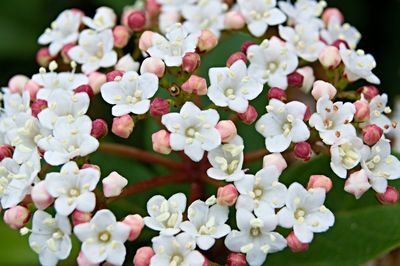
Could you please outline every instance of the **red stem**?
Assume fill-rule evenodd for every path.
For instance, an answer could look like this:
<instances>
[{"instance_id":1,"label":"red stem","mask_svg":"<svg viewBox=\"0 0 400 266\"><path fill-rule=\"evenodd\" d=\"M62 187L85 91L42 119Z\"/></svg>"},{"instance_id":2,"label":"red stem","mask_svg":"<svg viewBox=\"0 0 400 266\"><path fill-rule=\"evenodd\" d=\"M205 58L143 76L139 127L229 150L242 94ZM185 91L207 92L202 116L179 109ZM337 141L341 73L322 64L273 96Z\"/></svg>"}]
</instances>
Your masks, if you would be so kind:
<instances>
[{"instance_id":1,"label":"red stem","mask_svg":"<svg viewBox=\"0 0 400 266\"><path fill-rule=\"evenodd\" d=\"M270 153L265 149L261 149L257 150L245 153L244 156L244 163L250 163L256 161L260 159Z\"/></svg>"}]
</instances>

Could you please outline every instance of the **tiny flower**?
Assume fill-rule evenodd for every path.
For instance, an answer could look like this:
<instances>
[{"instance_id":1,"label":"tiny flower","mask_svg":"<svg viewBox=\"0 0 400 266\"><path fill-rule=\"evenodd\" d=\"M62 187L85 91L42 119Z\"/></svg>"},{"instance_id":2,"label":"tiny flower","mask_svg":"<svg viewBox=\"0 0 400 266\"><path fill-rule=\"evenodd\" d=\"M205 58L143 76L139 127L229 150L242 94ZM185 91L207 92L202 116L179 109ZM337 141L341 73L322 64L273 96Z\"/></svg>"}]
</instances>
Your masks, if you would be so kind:
<instances>
[{"instance_id":1,"label":"tiny flower","mask_svg":"<svg viewBox=\"0 0 400 266\"><path fill-rule=\"evenodd\" d=\"M34 204L38 209L43 210L50 206L54 201L54 199L49 193L46 188L45 181L41 181L36 184L33 187L31 191L31 197Z\"/></svg>"},{"instance_id":2,"label":"tiny flower","mask_svg":"<svg viewBox=\"0 0 400 266\"><path fill-rule=\"evenodd\" d=\"M94 93L96 94L100 92L100 89L103 84L107 82L107 78L105 74L103 73L97 72L93 72L88 75L88 83L91 87L92 88Z\"/></svg>"},{"instance_id":3,"label":"tiny flower","mask_svg":"<svg viewBox=\"0 0 400 266\"><path fill-rule=\"evenodd\" d=\"M151 73L155 74L158 78L162 78L164 76L165 72L165 66L164 62L160 59L156 57L147 57L142 63L140 67L140 73L142 74L147 73Z\"/></svg>"},{"instance_id":4,"label":"tiny flower","mask_svg":"<svg viewBox=\"0 0 400 266\"><path fill-rule=\"evenodd\" d=\"M393 128L394 127L391 120L390 120L386 114L390 114L392 112L391 111L390 107L387 107L388 99L388 95L386 94L381 94L383 95L378 95L372 98L369 103L370 115L370 119L366 122L369 124L374 124L381 128L385 134L390 132ZM362 97L361 101L366 101ZM363 126L365 125L360 125Z\"/></svg>"},{"instance_id":5,"label":"tiny flower","mask_svg":"<svg viewBox=\"0 0 400 266\"><path fill-rule=\"evenodd\" d=\"M377 194L376 197L381 204L394 204L398 202L399 198L399 194L398 190L395 187L389 186L385 189L387 190L383 193Z\"/></svg>"},{"instance_id":6,"label":"tiny flower","mask_svg":"<svg viewBox=\"0 0 400 266\"><path fill-rule=\"evenodd\" d=\"M246 22L244 18L240 12L236 11L230 11L224 14L224 25L225 29L232 30L239 30L243 28L246 24Z\"/></svg>"},{"instance_id":7,"label":"tiny flower","mask_svg":"<svg viewBox=\"0 0 400 266\"><path fill-rule=\"evenodd\" d=\"M247 57L244 53L240 51L241 52L236 52L231 55L230 56L225 64L229 67L231 67L236 61L241 60L245 63L247 63Z\"/></svg>"},{"instance_id":8,"label":"tiny flower","mask_svg":"<svg viewBox=\"0 0 400 266\"><path fill-rule=\"evenodd\" d=\"M325 46L327 47L323 48L319 55L319 61L325 68L334 69L338 67L341 62L341 58L340 56L339 49L334 46Z\"/></svg>"},{"instance_id":9,"label":"tiny flower","mask_svg":"<svg viewBox=\"0 0 400 266\"><path fill-rule=\"evenodd\" d=\"M162 116L170 112L170 105L169 101L162 98L155 97L157 98L154 98L150 105L150 109L149 111L152 116Z\"/></svg>"},{"instance_id":10,"label":"tiny flower","mask_svg":"<svg viewBox=\"0 0 400 266\"><path fill-rule=\"evenodd\" d=\"M108 134L108 127L106 121L102 119L97 119L93 121L92 120L92 124L91 135L97 139L101 139L102 138Z\"/></svg>"},{"instance_id":11,"label":"tiny flower","mask_svg":"<svg viewBox=\"0 0 400 266\"><path fill-rule=\"evenodd\" d=\"M376 144L381 138L383 134L383 130L381 128L374 124L370 125L366 125L362 130L363 137L364 143L365 143L370 146L372 146Z\"/></svg>"},{"instance_id":12,"label":"tiny flower","mask_svg":"<svg viewBox=\"0 0 400 266\"><path fill-rule=\"evenodd\" d=\"M85 223L90 221L92 217L90 212L83 212L76 210L71 215L73 225L75 226L79 224Z\"/></svg>"},{"instance_id":13,"label":"tiny flower","mask_svg":"<svg viewBox=\"0 0 400 266\"><path fill-rule=\"evenodd\" d=\"M246 256L244 254L237 252L232 252L228 255L227 260L227 265L230 266L246 266L247 264L246 260Z\"/></svg>"},{"instance_id":14,"label":"tiny flower","mask_svg":"<svg viewBox=\"0 0 400 266\"><path fill-rule=\"evenodd\" d=\"M289 2L283 1L278 2L280 8L288 17L288 24L290 25L294 24L294 25L302 23L308 23L314 26L319 28L323 26L323 22L319 18L323 11L326 5L326 1L304 0L296 1L293 5Z\"/></svg>"},{"instance_id":15,"label":"tiny flower","mask_svg":"<svg viewBox=\"0 0 400 266\"><path fill-rule=\"evenodd\" d=\"M193 93L196 95L206 95L207 93L207 84L205 79L199 76L195 75L191 75L188 80L183 83L181 87L182 89L183 90L188 93Z\"/></svg>"},{"instance_id":16,"label":"tiny flower","mask_svg":"<svg viewBox=\"0 0 400 266\"><path fill-rule=\"evenodd\" d=\"M11 229L18 230L24 226L29 220L30 216L30 212L26 207L20 206L16 206L9 209L4 212L3 220Z\"/></svg>"},{"instance_id":17,"label":"tiny flower","mask_svg":"<svg viewBox=\"0 0 400 266\"><path fill-rule=\"evenodd\" d=\"M298 158L303 160L306 161L310 160L312 152L312 150L311 145L307 142L298 142L300 143L296 143L294 147L294 155Z\"/></svg>"},{"instance_id":18,"label":"tiny flower","mask_svg":"<svg viewBox=\"0 0 400 266\"><path fill-rule=\"evenodd\" d=\"M213 48L217 46L218 42L218 40L217 36L210 31L211 30L203 29L199 37L197 45L200 51L205 52L212 50Z\"/></svg>"},{"instance_id":19,"label":"tiny flower","mask_svg":"<svg viewBox=\"0 0 400 266\"><path fill-rule=\"evenodd\" d=\"M350 175L348 179L346 180L344 188L345 191L354 195L356 199L359 199L365 192L371 188L371 184L368 181L368 176L366 171L362 169L358 171L351 174Z\"/></svg>"},{"instance_id":20,"label":"tiny flower","mask_svg":"<svg viewBox=\"0 0 400 266\"><path fill-rule=\"evenodd\" d=\"M144 222L142 217L140 215L136 214L134 215L130 215L126 216L122 222L123 223L124 223L130 227L130 233L128 239L130 241L132 241L136 239L140 234L144 226Z\"/></svg>"},{"instance_id":21,"label":"tiny flower","mask_svg":"<svg viewBox=\"0 0 400 266\"><path fill-rule=\"evenodd\" d=\"M330 178L324 175L311 175L309 179L309 181L307 187L308 191L309 189L318 188L324 188L326 193L329 192L332 187L332 182Z\"/></svg>"},{"instance_id":22,"label":"tiny flower","mask_svg":"<svg viewBox=\"0 0 400 266\"><path fill-rule=\"evenodd\" d=\"M265 156L264 155L263 162L263 168L265 168L271 165L275 166L281 175L282 171L287 168L287 163L283 156L279 153L273 153Z\"/></svg>"},{"instance_id":23,"label":"tiny flower","mask_svg":"<svg viewBox=\"0 0 400 266\"><path fill-rule=\"evenodd\" d=\"M239 193L234 185L230 184L228 184L223 187L219 187L217 193L217 203L221 205L229 206L233 206L236 202L237 199L239 195Z\"/></svg>"},{"instance_id":24,"label":"tiny flower","mask_svg":"<svg viewBox=\"0 0 400 266\"><path fill-rule=\"evenodd\" d=\"M130 29L135 32L139 32L139 31L143 30L146 24L146 15L144 11L140 10L137 10L130 13L127 19L127 23Z\"/></svg>"},{"instance_id":25,"label":"tiny flower","mask_svg":"<svg viewBox=\"0 0 400 266\"><path fill-rule=\"evenodd\" d=\"M303 252L308 250L309 246L309 244L307 243L303 243L298 239L293 231L286 237L288 247L290 248L292 252Z\"/></svg>"},{"instance_id":26,"label":"tiny flower","mask_svg":"<svg viewBox=\"0 0 400 266\"><path fill-rule=\"evenodd\" d=\"M258 116L258 114L254 106L250 105L249 104L246 111L242 113L238 113L238 118L244 123L248 125L252 124L257 118Z\"/></svg>"},{"instance_id":27,"label":"tiny flower","mask_svg":"<svg viewBox=\"0 0 400 266\"><path fill-rule=\"evenodd\" d=\"M136 62L132 57L130 54L126 54L118 60L118 61L114 68L117 70L123 71L124 72L133 71L137 72L139 69L139 62Z\"/></svg>"},{"instance_id":28,"label":"tiny flower","mask_svg":"<svg viewBox=\"0 0 400 266\"><path fill-rule=\"evenodd\" d=\"M195 71L199 66L201 61L199 54L192 52L187 52L182 59L182 69L186 72L191 73Z\"/></svg>"},{"instance_id":29,"label":"tiny flower","mask_svg":"<svg viewBox=\"0 0 400 266\"><path fill-rule=\"evenodd\" d=\"M328 25L331 18L332 17L336 17L341 25L344 21L344 17L340 10L336 8L326 8L323 13L322 15L322 19L326 25Z\"/></svg>"},{"instance_id":30,"label":"tiny flower","mask_svg":"<svg viewBox=\"0 0 400 266\"><path fill-rule=\"evenodd\" d=\"M11 93L22 93L26 85L29 80L29 78L24 75L15 75L9 80L8 84L8 88L9 88Z\"/></svg>"},{"instance_id":31,"label":"tiny flower","mask_svg":"<svg viewBox=\"0 0 400 266\"><path fill-rule=\"evenodd\" d=\"M115 13L111 8L103 6L96 9L96 12L93 18L94 19L85 16L82 20L84 24L90 28L100 32L109 29L113 28L115 26L116 20L117 17Z\"/></svg>"},{"instance_id":32,"label":"tiny flower","mask_svg":"<svg viewBox=\"0 0 400 266\"><path fill-rule=\"evenodd\" d=\"M237 130L235 124L230 120L222 120L217 123L216 128L219 132L221 136L221 139L223 143L226 143L233 139L237 134Z\"/></svg>"},{"instance_id":33,"label":"tiny flower","mask_svg":"<svg viewBox=\"0 0 400 266\"><path fill-rule=\"evenodd\" d=\"M277 87L274 87L270 88L267 95L269 100L274 99L275 99L279 100L283 102L287 101L287 95L285 91Z\"/></svg>"},{"instance_id":34,"label":"tiny flower","mask_svg":"<svg viewBox=\"0 0 400 266\"><path fill-rule=\"evenodd\" d=\"M118 172L112 171L107 177L102 180L104 196L107 197L115 197L120 195L124 187L128 184L128 180L117 173Z\"/></svg>"},{"instance_id":35,"label":"tiny flower","mask_svg":"<svg viewBox=\"0 0 400 266\"><path fill-rule=\"evenodd\" d=\"M134 122L131 116L129 115L124 115L122 116L113 118L112 128L111 131L116 135L123 138L128 138L131 134L133 130L134 126Z\"/></svg>"},{"instance_id":36,"label":"tiny flower","mask_svg":"<svg viewBox=\"0 0 400 266\"><path fill-rule=\"evenodd\" d=\"M370 118L370 108L368 102L359 100L353 103L356 109L356 112L354 116L355 121L360 122L364 122L369 120Z\"/></svg>"},{"instance_id":37,"label":"tiny flower","mask_svg":"<svg viewBox=\"0 0 400 266\"><path fill-rule=\"evenodd\" d=\"M321 31L321 36L324 41L329 44L333 45L335 41L340 40L346 42L351 49L355 49L361 37L361 35L358 30L347 23L341 24L341 18L337 16L330 16L327 27ZM343 55L342 58L343 60Z\"/></svg>"},{"instance_id":38,"label":"tiny flower","mask_svg":"<svg viewBox=\"0 0 400 266\"><path fill-rule=\"evenodd\" d=\"M349 136L345 136L334 142L330 149L331 161L330 165L335 174L342 178L346 178L347 174L347 170L353 169L354 167L358 165L361 159L361 151L364 146L361 139L355 136L351 135Z\"/></svg>"},{"instance_id":39,"label":"tiny flower","mask_svg":"<svg viewBox=\"0 0 400 266\"><path fill-rule=\"evenodd\" d=\"M314 99L318 101L321 97L328 95L329 99L331 99L336 95L337 91L335 87L331 84L327 82L320 80L318 80L313 83L313 87L311 93L314 98Z\"/></svg>"},{"instance_id":40,"label":"tiny flower","mask_svg":"<svg viewBox=\"0 0 400 266\"><path fill-rule=\"evenodd\" d=\"M295 71L299 73L303 76L303 83L301 87L301 90L305 93L309 93L309 92L313 86L315 79L313 68L309 66L304 66L306 67L299 68Z\"/></svg>"},{"instance_id":41,"label":"tiny flower","mask_svg":"<svg viewBox=\"0 0 400 266\"><path fill-rule=\"evenodd\" d=\"M133 259L133 264L136 266L149 266L151 261L151 259L154 255L155 254L152 248L150 247L142 247L138 249L137 250Z\"/></svg>"}]
</instances>

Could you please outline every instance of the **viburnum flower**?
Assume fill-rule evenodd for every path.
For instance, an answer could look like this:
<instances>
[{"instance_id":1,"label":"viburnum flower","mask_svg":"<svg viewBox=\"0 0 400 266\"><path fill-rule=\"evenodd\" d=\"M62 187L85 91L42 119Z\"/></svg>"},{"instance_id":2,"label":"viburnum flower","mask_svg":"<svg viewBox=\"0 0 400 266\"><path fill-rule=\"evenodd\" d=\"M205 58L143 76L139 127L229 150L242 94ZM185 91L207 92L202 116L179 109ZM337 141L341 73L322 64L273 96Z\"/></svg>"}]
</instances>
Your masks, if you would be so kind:
<instances>
[{"instance_id":1,"label":"viburnum flower","mask_svg":"<svg viewBox=\"0 0 400 266\"><path fill-rule=\"evenodd\" d=\"M117 63L117 53L113 49L114 42L113 37L112 31L110 29L99 32L90 29L86 29L81 32L79 38L78 45L70 49L68 53L72 60L77 62L82 65L82 71L87 74L95 71L101 68L111 67Z\"/></svg>"},{"instance_id":2,"label":"viburnum flower","mask_svg":"<svg viewBox=\"0 0 400 266\"><path fill-rule=\"evenodd\" d=\"M188 208L188 217L189 221L185 221L181 223L180 228L185 232L195 237L198 247L203 250L207 250L211 248L215 243L215 239L219 239L228 234L231 230L229 225L225 224L228 219L229 209L228 207L217 204L209 206L204 202L200 200L195 200Z\"/></svg>"},{"instance_id":3,"label":"viburnum flower","mask_svg":"<svg viewBox=\"0 0 400 266\"><path fill-rule=\"evenodd\" d=\"M158 77L152 73L145 73L141 75L134 71L130 71L123 74L123 76L117 78L113 81L108 82L102 85L101 92L103 98L108 104L113 104L112 113L115 116L120 116L131 113L138 114L144 114L150 109L150 98L154 96L158 89Z\"/></svg>"},{"instance_id":4,"label":"viburnum flower","mask_svg":"<svg viewBox=\"0 0 400 266\"><path fill-rule=\"evenodd\" d=\"M221 137L218 131L215 127L219 119L219 115L217 111L213 109L210 109L202 111L195 105L191 102L186 102L182 107L179 113L170 113L162 116L162 120L161 121L171 133L170 138L170 145L173 150L179 151L183 150L186 155L190 157L194 161L200 161L204 155L204 151L209 151L217 147L221 144Z\"/></svg>"},{"instance_id":5,"label":"viburnum flower","mask_svg":"<svg viewBox=\"0 0 400 266\"><path fill-rule=\"evenodd\" d=\"M335 174L342 178L346 178L347 174L347 170L353 169L354 167L358 165L361 159L361 152L364 146L363 141L359 138L354 135L350 135L342 138L333 143L330 149L331 161L330 165Z\"/></svg>"},{"instance_id":6,"label":"viburnum flower","mask_svg":"<svg viewBox=\"0 0 400 266\"><path fill-rule=\"evenodd\" d=\"M100 177L99 171L92 168L79 169L75 162L71 161L63 165L59 173L54 172L46 174L45 183L46 189L52 197L56 198L55 203L55 209L60 215L69 216L75 209L82 212L90 212L94 210L96 203L95 193L91 192L95 189Z\"/></svg>"},{"instance_id":7,"label":"viburnum flower","mask_svg":"<svg viewBox=\"0 0 400 266\"><path fill-rule=\"evenodd\" d=\"M344 41L348 44L351 49L355 49L361 37L361 35L358 30L354 27L347 23L342 24L339 18L335 16L331 16L328 23L327 28L321 31L321 38L329 44L333 44L336 40L340 40Z\"/></svg>"},{"instance_id":8,"label":"viburnum flower","mask_svg":"<svg viewBox=\"0 0 400 266\"><path fill-rule=\"evenodd\" d=\"M183 217L182 213L186 210L186 196L182 193L178 193L171 196L167 201L163 196L159 195L153 196L147 203L147 211L150 216L144 217L144 221L146 226L154 230L160 231L160 234L165 235L174 235L180 231L179 226L181 224Z\"/></svg>"},{"instance_id":9,"label":"viburnum flower","mask_svg":"<svg viewBox=\"0 0 400 266\"><path fill-rule=\"evenodd\" d=\"M267 208L257 216L248 210L239 208L236 213L236 222L239 230L234 230L225 238L225 245L229 250L246 254L246 261L252 266L259 266L263 264L266 259L267 254L279 251L285 248L287 243L284 237L278 233L273 231L277 225L277 217L273 209Z\"/></svg>"},{"instance_id":10,"label":"viburnum flower","mask_svg":"<svg viewBox=\"0 0 400 266\"><path fill-rule=\"evenodd\" d=\"M81 22L82 17L80 13L73 10L66 10L59 14L55 21L51 22L51 28L47 28L44 33L40 36L38 40L39 44L49 44L50 42L49 51L51 56L55 56L66 44L73 43L77 41L79 34L79 29Z\"/></svg>"},{"instance_id":11,"label":"viburnum flower","mask_svg":"<svg viewBox=\"0 0 400 266\"><path fill-rule=\"evenodd\" d=\"M323 142L331 146L335 141L344 136L355 135L356 133L354 126L350 123L353 119L356 110L353 104L349 102L344 103L342 102L337 102L333 103L328 96L322 96L317 102L316 110L317 112L312 115L309 121L310 125L319 131L319 134Z\"/></svg>"},{"instance_id":12,"label":"viburnum flower","mask_svg":"<svg viewBox=\"0 0 400 266\"><path fill-rule=\"evenodd\" d=\"M385 133L389 133L393 129L392 125L392 121L388 118L386 114L390 113L391 111L390 107L387 107L388 99L388 95L384 93L383 94L375 96L375 97L371 99L369 103L369 107L370 111L369 120L362 124L363 126L369 124L374 124L380 127L384 132ZM360 101L368 102L363 96Z\"/></svg>"},{"instance_id":13,"label":"viburnum flower","mask_svg":"<svg viewBox=\"0 0 400 266\"><path fill-rule=\"evenodd\" d=\"M310 132L303 120L307 107L302 103L297 101L293 101L286 104L276 99L271 99L267 108L268 113L264 115L257 121L256 126L257 131L265 137L265 144L268 151L273 152L283 152L288 148L291 142L297 143L302 142L308 139L310 135Z\"/></svg>"},{"instance_id":14,"label":"viburnum flower","mask_svg":"<svg viewBox=\"0 0 400 266\"><path fill-rule=\"evenodd\" d=\"M326 1L320 1L318 2L314 0L298 0L293 4L287 1L279 1L278 4L280 8L288 17L288 24L291 25L293 24L308 23L311 25L316 26L320 28L323 26L323 22L319 17L322 13L324 8L326 5Z\"/></svg>"},{"instance_id":15,"label":"viburnum flower","mask_svg":"<svg viewBox=\"0 0 400 266\"><path fill-rule=\"evenodd\" d=\"M97 31L102 31L104 30L113 28L115 26L116 20L117 18L115 13L111 8L102 6L104 7L97 8L93 19L89 17L86 16L82 18L83 23L92 29L96 30Z\"/></svg>"},{"instance_id":16,"label":"viburnum flower","mask_svg":"<svg viewBox=\"0 0 400 266\"><path fill-rule=\"evenodd\" d=\"M210 86L208 89L207 94L211 101L218 106L224 107L228 106L230 109L243 114L247 109L249 100L255 99L263 90L263 84L251 77L246 65L242 60L237 60L232 66L228 67L210 68L209 72L210 82Z\"/></svg>"},{"instance_id":17,"label":"viburnum flower","mask_svg":"<svg viewBox=\"0 0 400 266\"><path fill-rule=\"evenodd\" d=\"M278 87L282 89L286 89L288 85L287 79L287 75L295 71L298 65L298 58L293 50L277 38L272 38L269 40L265 40L259 45L251 45L247 50L247 55L250 62L248 73L250 73L264 84L266 83L271 87Z\"/></svg>"},{"instance_id":18,"label":"viburnum flower","mask_svg":"<svg viewBox=\"0 0 400 266\"><path fill-rule=\"evenodd\" d=\"M77 225L74 228L74 233L82 243L81 249L86 258L92 263L99 263L106 261L114 265L122 265L125 259L126 253L126 249L123 243L128 239L130 232L130 227L122 222L117 222L113 213L107 209L103 209L96 212L90 222Z\"/></svg>"},{"instance_id":19,"label":"viburnum flower","mask_svg":"<svg viewBox=\"0 0 400 266\"><path fill-rule=\"evenodd\" d=\"M203 256L200 252L195 250L196 246L196 242L194 237L189 234L185 233L181 233L176 236L167 236L163 235L156 237L152 238L153 245L153 249L155 253L151 258L150 265L154 266L161 265L183 265L198 266L202 266L205 260Z\"/></svg>"},{"instance_id":20,"label":"viburnum flower","mask_svg":"<svg viewBox=\"0 0 400 266\"><path fill-rule=\"evenodd\" d=\"M168 28L165 37L157 33L153 33L152 41L153 45L146 51L153 57L161 58L167 66L178 66L182 65L182 59L184 55L188 52L194 52L198 42L198 38L201 32L192 33L188 33L184 26L178 23L177 23Z\"/></svg>"},{"instance_id":21,"label":"viburnum flower","mask_svg":"<svg viewBox=\"0 0 400 266\"><path fill-rule=\"evenodd\" d=\"M71 226L68 217L56 214L54 218L48 213L42 210L38 210L33 214L31 235L29 237L29 244L33 251L39 254L40 265L56 265L59 260L64 260L69 256L72 246L70 237L71 231Z\"/></svg>"},{"instance_id":22,"label":"viburnum flower","mask_svg":"<svg viewBox=\"0 0 400 266\"><path fill-rule=\"evenodd\" d=\"M334 224L335 217L330 210L326 208L323 204L325 200L325 190L322 188L314 188L307 191L303 186L296 182L289 185L286 201L286 207L283 208L278 212L279 224L286 228L293 228L295 236L303 243L309 243L312 241L314 233L324 232Z\"/></svg>"},{"instance_id":23,"label":"viburnum flower","mask_svg":"<svg viewBox=\"0 0 400 266\"><path fill-rule=\"evenodd\" d=\"M25 113L29 115L31 114L30 103L30 97L29 93L25 91L21 94L17 93L12 93L9 89L5 88L1 91L3 91L2 100L3 104L2 113L9 117L13 120L14 116L20 113ZM4 118L4 116L1 117Z\"/></svg>"},{"instance_id":24,"label":"viburnum flower","mask_svg":"<svg viewBox=\"0 0 400 266\"><path fill-rule=\"evenodd\" d=\"M188 4L192 4L196 2L196 0L156 0L157 3L160 4L163 12L168 11L173 11L177 12L181 11L184 6Z\"/></svg>"}]
</instances>

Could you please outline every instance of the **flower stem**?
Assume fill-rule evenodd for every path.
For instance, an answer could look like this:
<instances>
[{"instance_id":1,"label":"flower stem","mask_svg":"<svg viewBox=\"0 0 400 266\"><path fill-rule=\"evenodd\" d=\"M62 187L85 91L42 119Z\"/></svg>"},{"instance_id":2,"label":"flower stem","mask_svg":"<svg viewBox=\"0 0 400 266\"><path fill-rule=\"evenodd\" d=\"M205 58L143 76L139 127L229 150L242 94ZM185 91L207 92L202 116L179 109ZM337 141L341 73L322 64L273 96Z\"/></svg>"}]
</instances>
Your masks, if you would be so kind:
<instances>
[{"instance_id":1,"label":"flower stem","mask_svg":"<svg viewBox=\"0 0 400 266\"><path fill-rule=\"evenodd\" d=\"M270 153L265 149L261 149L257 150L245 153L244 156L244 163L250 163L256 161L260 159Z\"/></svg>"}]
</instances>

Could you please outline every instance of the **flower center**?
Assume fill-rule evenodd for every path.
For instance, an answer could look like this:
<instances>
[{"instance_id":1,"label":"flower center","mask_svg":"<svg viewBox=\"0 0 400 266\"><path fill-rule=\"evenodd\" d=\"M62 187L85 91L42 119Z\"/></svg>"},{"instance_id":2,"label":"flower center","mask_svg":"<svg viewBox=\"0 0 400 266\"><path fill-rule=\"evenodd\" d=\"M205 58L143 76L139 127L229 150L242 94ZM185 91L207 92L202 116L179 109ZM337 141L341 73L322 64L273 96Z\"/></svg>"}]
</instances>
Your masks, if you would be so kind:
<instances>
[{"instance_id":1,"label":"flower center","mask_svg":"<svg viewBox=\"0 0 400 266\"><path fill-rule=\"evenodd\" d=\"M326 129L331 129L333 126L333 121L329 119L325 119L323 122L324 125Z\"/></svg>"},{"instance_id":2,"label":"flower center","mask_svg":"<svg viewBox=\"0 0 400 266\"><path fill-rule=\"evenodd\" d=\"M70 197L76 197L80 195L80 190L76 188L72 188L68 191L70 192L68 193Z\"/></svg>"},{"instance_id":3,"label":"flower center","mask_svg":"<svg viewBox=\"0 0 400 266\"><path fill-rule=\"evenodd\" d=\"M354 150L350 144L343 144L339 146L339 155L341 159L341 161L347 168L351 168L355 166L359 161L360 157L360 155L355 151Z\"/></svg>"},{"instance_id":4,"label":"flower center","mask_svg":"<svg viewBox=\"0 0 400 266\"><path fill-rule=\"evenodd\" d=\"M187 137L193 138L195 136L196 132L196 130L192 127L190 127L186 129L185 134Z\"/></svg>"},{"instance_id":5,"label":"flower center","mask_svg":"<svg viewBox=\"0 0 400 266\"><path fill-rule=\"evenodd\" d=\"M236 97L234 90L231 88L229 87L225 89L224 94L226 97L232 100L234 100Z\"/></svg>"},{"instance_id":6,"label":"flower center","mask_svg":"<svg viewBox=\"0 0 400 266\"><path fill-rule=\"evenodd\" d=\"M98 235L98 240L103 243L105 243L109 242L109 241L111 238L111 234L107 231L101 231Z\"/></svg>"},{"instance_id":7,"label":"flower center","mask_svg":"<svg viewBox=\"0 0 400 266\"><path fill-rule=\"evenodd\" d=\"M176 255L171 256L171 258L169 266L177 266L181 265L184 260L182 256L183 255L178 254L174 254Z\"/></svg>"},{"instance_id":8,"label":"flower center","mask_svg":"<svg viewBox=\"0 0 400 266\"><path fill-rule=\"evenodd\" d=\"M303 223L304 221L304 217L306 213L305 212L302 208L298 208L295 212L294 215L295 219L300 223Z\"/></svg>"}]
</instances>

